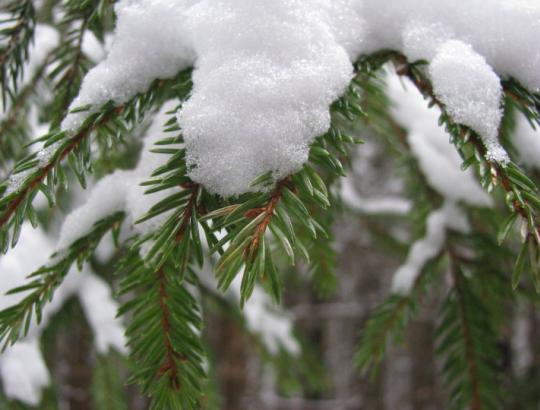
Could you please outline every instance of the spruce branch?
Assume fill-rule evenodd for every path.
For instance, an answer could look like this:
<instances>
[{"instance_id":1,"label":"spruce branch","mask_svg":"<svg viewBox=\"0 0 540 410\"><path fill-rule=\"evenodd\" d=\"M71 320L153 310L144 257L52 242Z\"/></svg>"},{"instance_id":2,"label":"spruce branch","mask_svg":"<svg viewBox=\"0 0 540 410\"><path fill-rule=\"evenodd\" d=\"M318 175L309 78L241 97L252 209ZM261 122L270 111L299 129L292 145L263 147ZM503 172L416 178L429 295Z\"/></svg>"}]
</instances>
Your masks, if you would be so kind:
<instances>
[{"instance_id":1,"label":"spruce branch","mask_svg":"<svg viewBox=\"0 0 540 410\"><path fill-rule=\"evenodd\" d=\"M24 145L30 137L29 132L29 125L26 116L30 98L35 94L36 88L43 78L46 69L51 60L51 53L46 58L43 64L41 64L29 82L16 95L11 105L0 122L0 168L5 168L7 164L8 160L18 159L24 150Z\"/></svg>"},{"instance_id":2,"label":"spruce branch","mask_svg":"<svg viewBox=\"0 0 540 410\"><path fill-rule=\"evenodd\" d=\"M2 102L5 110L8 98L13 99L16 94L18 83L23 73L24 65L28 58L28 49L33 38L35 23L35 12L33 0L11 1L7 7L7 12L12 16L10 20L15 23L8 28L3 29L0 36L0 84L2 88Z\"/></svg>"},{"instance_id":3,"label":"spruce branch","mask_svg":"<svg viewBox=\"0 0 540 410\"><path fill-rule=\"evenodd\" d=\"M204 352L199 335L201 324L197 303L186 287L186 282L179 276L176 268L167 263L156 270L143 262L139 255L139 249L135 247L121 263L121 269L127 271L120 288L122 294L130 293L130 299L120 308L119 315L127 315L130 319L126 333L130 350L130 356L137 369L129 381L141 384L143 392L152 398L151 409L194 409L199 408L202 391L202 383L205 377L202 365Z\"/></svg>"},{"instance_id":4,"label":"spruce branch","mask_svg":"<svg viewBox=\"0 0 540 410\"><path fill-rule=\"evenodd\" d=\"M83 187L86 185L85 176L91 166L90 136L94 135L97 141L109 144L128 132L128 127L135 127L148 111L161 104L172 95L186 95L191 87L190 77L192 71L186 70L173 79L156 81L147 92L136 96L125 104L116 106L110 101L95 111L90 107L83 107L75 111L88 111L83 123L76 132L56 131L39 138L36 142L44 142L44 150L31 154L17 163L10 178L0 186L4 193L0 200L0 245L4 254L9 249L10 241L13 246L17 240L20 227L25 218L35 220L32 202L39 189L48 197L50 206L54 204L55 186L67 184L67 178L61 165L65 159Z\"/></svg>"},{"instance_id":5,"label":"spruce branch","mask_svg":"<svg viewBox=\"0 0 540 410\"><path fill-rule=\"evenodd\" d=\"M21 293L29 293L18 303L0 311L0 341L5 349L8 345L13 344L20 338L26 336L34 319L38 325L41 321L43 309L47 303L51 301L55 292L74 265L81 269L83 264L91 257L102 238L109 231L117 232L124 217L124 213L116 213L95 223L91 231L87 234L73 242L67 249L59 251L51 256L50 262L28 276L29 282L17 288L10 290L8 294Z\"/></svg>"},{"instance_id":6,"label":"spruce branch","mask_svg":"<svg viewBox=\"0 0 540 410\"><path fill-rule=\"evenodd\" d=\"M446 386L451 395L452 407L458 409L468 408L476 410L497 408L499 401L498 388L499 384L496 380L496 367L499 355L496 345L496 334L494 329L493 318L486 305L487 301L478 294L479 287L474 284L474 275L468 278L459 264L459 259L455 256L456 251L450 246L449 250L450 268L453 280L453 286L444 303L441 311L442 319L437 330L437 337L438 345L436 353L445 357L443 370Z\"/></svg>"},{"instance_id":7,"label":"spruce branch","mask_svg":"<svg viewBox=\"0 0 540 410\"><path fill-rule=\"evenodd\" d=\"M403 338L403 334L409 322L415 315L428 285L433 281L435 271L434 267L439 260L435 259L430 265L424 268L416 280L409 295L392 294L371 313L367 322L362 330L361 337L354 360L357 368L366 373L376 374L385 355L390 342L400 342Z\"/></svg>"},{"instance_id":8,"label":"spruce branch","mask_svg":"<svg viewBox=\"0 0 540 410\"><path fill-rule=\"evenodd\" d=\"M446 113L444 104L436 97L429 79L421 68L422 64L410 64L402 54L393 53L391 58L395 65L397 73L410 79L420 92L435 105L441 109L442 114L440 118L441 123L445 124L460 154L464 159L463 167L466 168L474 164L478 164L483 180L483 185L490 191L496 186L500 186L506 193L506 200L509 207L515 214L519 216L528 231L528 237L535 243L535 247L540 249L540 200L538 188L534 182L513 162L503 165L487 158L487 151L479 135L468 127L455 123L451 117ZM540 117L540 112L536 111L540 107L532 96L533 101L525 100L522 104L523 109L534 112ZM511 93L518 89L525 94L524 88L518 88L514 82L507 83L513 86L512 90L504 90ZM508 232L509 228L505 226L503 228Z\"/></svg>"}]
</instances>

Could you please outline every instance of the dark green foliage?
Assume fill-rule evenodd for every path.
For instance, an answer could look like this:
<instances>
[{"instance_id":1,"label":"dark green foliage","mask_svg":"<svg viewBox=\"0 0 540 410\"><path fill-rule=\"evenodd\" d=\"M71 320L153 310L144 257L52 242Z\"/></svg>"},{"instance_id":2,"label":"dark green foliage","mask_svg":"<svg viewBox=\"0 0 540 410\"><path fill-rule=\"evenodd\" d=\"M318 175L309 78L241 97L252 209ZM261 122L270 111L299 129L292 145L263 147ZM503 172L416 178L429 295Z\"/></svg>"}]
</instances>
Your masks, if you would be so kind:
<instances>
[{"instance_id":1,"label":"dark green foliage","mask_svg":"<svg viewBox=\"0 0 540 410\"><path fill-rule=\"evenodd\" d=\"M197 302L186 288L187 283L178 273L175 267L168 263L161 266L156 270L145 265L139 254L139 249L134 248L121 263L121 269L124 277L121 287L121 294L130 294L130 299L120 309L119 314L128 316L130 320L126 333L129 341L130 356L134 364L134 372L130 380L139 384L143 392L152 398L151 409L194 409L199 408L205 375L202 366L204 352L199 335L202 326Z\"/></svg>"},{"instance_id":2,"label":"dark green foliage","mask_svg":"<svg viewBox=\"0 0 540 410\"><path fill-rule=\"evenodd\" d=\"M496 334L493 315L486 306L483 295L478 292L478 287L470 284L477 278L467 278L459 267L455 266L452 273L454 284L442 307L441 316L441 322L437 330L437 354L445 358L443 370L446 387L450 393L452 409L493 409L500 408L500 383L496 377L500 359L500 355L496 343Z\"/></svg>"}]
</instances>

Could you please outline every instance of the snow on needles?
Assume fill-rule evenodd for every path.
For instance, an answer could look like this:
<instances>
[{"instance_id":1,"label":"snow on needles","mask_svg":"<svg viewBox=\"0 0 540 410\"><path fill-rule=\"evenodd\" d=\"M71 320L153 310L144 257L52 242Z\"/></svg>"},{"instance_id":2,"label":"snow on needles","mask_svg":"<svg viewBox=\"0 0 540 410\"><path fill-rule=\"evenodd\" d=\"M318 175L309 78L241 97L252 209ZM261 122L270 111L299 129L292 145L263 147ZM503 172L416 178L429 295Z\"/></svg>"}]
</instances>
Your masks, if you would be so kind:
<instances>
[{"instance_id":1,"label":"snow on needles","mask_svg":"<svg viewBox=\"0 0 540 410\"><path fill-rule=\"evenodd\" d=\"M171 77L186 66L194 65L194 90L179 114L187 145L187 161L192 168L190 177L212 191L227 197L245 192L254 178L269 171L278 179L299 169L307 159L310 143L329 128L329 104L343 93L352 75L352 63L360 55L388 48L403 52L410 60L425 59L433 63L427 72L433 78L434 91L457 121L469 126L483 137L490 159L505 164L509 158L496 140L501 117L501 89L499 77L515 77L533 91L540 91L540 49L536 46L540 33L540 4L535 0L472 0L464 1L403 0L398 3L373 0L183 0L120 0L115 7L118 17L115 38L107 59L89 72L73 107L91 104L97 107L109 100L121 104L138 92L146 90L153 79ZM63 128L76 129L86 113L68 115Z\"/></svg>"},{"instance_id":2,"label":"snow on needles","mask_svg":"<svg viewBox=\"0 0 540 410\"><path fill-rule=\"evenodd\" d=\"M405 80L402 84L396 74L388 74L388 92L392 102L392 114L398 123L406 128L408 132L407 139L412 153L416 158L421 169L429 184L446 199L441 208L431 212L427 219L425 237L420 239L413 244L405 262L395 273L392 284L393 293L409 294L424 265L438 254L443 247L448 229L463 233L469 233L469 226L465 213L459 208L458 203L482 207L490 206L493 202L476 180L473 171L469 169L462 171L461 166L462 160L449 139L449 135L438 123L440 112L436 107L428 109L427 103L419 92L410 81Z\"/></svg>"},{"instance_id":3,"label":"snow on needles","mask_svg":"<svg viewBox=\"0 0 540 410\"><path fill-rule=\"evenodd\" d=\"M148 179L153 170L162 165L168 158L163 155L150 152L155 142L166 136L162 131L164 123L171 117L166 114L177 106L174 100L166 103L153 119L152 123L146 132L140 158L136 168L132 170L118 170L98 181L91 189L85 202L66 217L61 228L57 248L59 250L65 249L75 241L90 231L96 222L116 212L126 212L128 219L127 224L138 233L146 233L160 226L169 215L169 213L161 214L142 223L134 224L135 221L141 217L156 203L170 195L176 188L166 189L148 196L144 194L146 187L139 185ZM107 198L106 202L102 198Z\"/></svg>"}]
</instances>

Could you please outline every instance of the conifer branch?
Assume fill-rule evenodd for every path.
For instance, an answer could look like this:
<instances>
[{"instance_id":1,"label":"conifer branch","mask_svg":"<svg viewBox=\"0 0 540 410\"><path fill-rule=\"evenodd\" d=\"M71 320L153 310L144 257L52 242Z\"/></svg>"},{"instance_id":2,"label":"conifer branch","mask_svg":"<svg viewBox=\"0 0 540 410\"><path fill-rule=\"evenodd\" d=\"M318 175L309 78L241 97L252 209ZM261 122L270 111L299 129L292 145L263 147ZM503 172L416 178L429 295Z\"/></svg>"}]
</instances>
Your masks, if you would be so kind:
<instances>
[{"instance_id":1,"label":"conifer branch","mask_svg":"<svg viewBox=\"0 0 540 410\"><path fill-rule=\"evenodd\" d=\"M8 37L0 39L5 45L0 50L0 84L2 87L2 99L4 110L7 102L7 96L13 99L16 93L18 82L23 73L24 65L28 58L28 48L33 38L35 22L35 10L32 0L23 0L22 2L18 1L13 1L7 6L7 10L13 17L15 24L11 27L2 31L2 35Z\"/></svg>"},{"instance_id":2,"label":"conifer branch","mask_svg":"<svg viewBox=\"0 0 540 410\"><path fill-rule=\"evenodd\" d=\"M59 251L51 256L50 263L43 266L28 276L30 282L17 288L10 290L9 294L25 292L29 292L19 303L0 311L0 340L3 344L3 349L14 343L20 338L26 336L31 325L35 313L37 325L41 322L43 307L54 298L54 293L62 283L67 274L76 263L79 268L91 257L100 241L106 233L112 230L117 232L124 217L124 213L116 213L95 223L92 229L89 233L73 242L67 249Z\"/></svg>"},{"instance_id":3,"label":"conifer branch","mask_svg":"<svg viewBox=\"0 0 540 410\"><path fill-rule=\"evenodd\" d=\"M453 280L453 285L442 307L442 319L436 331L438 345L436 351L437 355L445 357L444 367L442 371L447 389L450 393L453 407L457 409L466 408L477 410L493 408L497 408L499 403L499 384L496 379L496 366L500 355L496 343L496 337L493 313L489 311L490 298L482 298L478 292L483 286L482 278L475 277L474 271L469 279L464 275L463 267L459 265L461 258L450 244L448 248L450 263L450 270Z\"/></svg>"},{"instance_id":4,"label":"conifer branch","mask_svg":"<svg viewBox=\"0 0 540 410\"><path fill-rule=\"evenodd\" d=\"M482 405L478 376L478 372L474 347L474 343L472 339L472 334L468 320L469 313L467 303L464 296L463 282L462 274L456 267L451 265L452 274L454 282L454 286L458 300L460 325L465 347L465 356L467 364L467 370L472 392L470 406L471 410L481 410L483 406Z\"/></svg>"},{"instance_id":5,"label":"conifer branch","mask_svg":"<svg viewBox=\"0 0 540 410\"><path fill-rule=\"evenodd\" d=\"M38 85L42 79L49 62L50 64L51 55L49 55L36 71L31 80L21 90L15 97L13 102L0 122L0 168L5 167L7 159L17 159L22 151L24 143L28 140L28 124L26 118L23 118L30 99L35 92Z\"/></svg>"},{"instance_id":6,"label":"conifer branch","mask_svg":"<svg viewBox=\"0 0 540 410\"><path fill-rule=\"evenodd\" d=\"M204 352L199 335L201 324L197 303L193 297L186 289L186 283L178 274L177 269L167 263L156 270L144 264L140 258L138 248L133 248L121 264L126 273L121 285L121 294L129 293L133 296L120 309L119 314L131 316L126 333L130 350L130 356L137 368L130 381L141 384L143 392L152 398L151 408L156 410L168 408L175 409L194 409L199 408L202 392L202 384L205 376L202 367Z\"/></svg>"},{"instance_id":7,"label":"conifer branch","mask_svg":"<svg viewBox=\"0 0 540 410\"><path fill-rule=\"evenodd\" d=\"M489 174L492 185L500 185L510 196L515 197L511 202L514 212L518 213L529 226L530 233L534 236L538 246L540 247L540 222L538 222L537 212L540 211L540 200L538 196L538 188L515 164L511 163L506 166L486 158L487 150L478 134L466 127L455 123L445 112L445 106L436 96L430 82L424 74L413 65L408 63L405 57L397 54L394 58L397 73L410 79L420 92L441 109L443 113L441 120L446 124L448 129L453 136L458 138L463 143L473 143L475 151L480 153L482 161L489 169ZM471 157L466 165L474 158L478 162L478 157Z\"/></svg>"},{"instance_id":8,"label":"conifer branch","mask_svg":"<svg viewBox=\"0 0 540 410\"><path fill-rule=\"evenodd\" d=\"M416 313L427 286L434 279L433 270L429 267L425 267L416 280L409 295L403 295L393 294L387 297L385 301L378 306L370 316L363 328L360 342L355 355L355 366L364 372L376 373L386 353L390 341L397 342L401 341L407 325ZM437 263L434 260L432 264Z\"/></svg>"}]
</instances>

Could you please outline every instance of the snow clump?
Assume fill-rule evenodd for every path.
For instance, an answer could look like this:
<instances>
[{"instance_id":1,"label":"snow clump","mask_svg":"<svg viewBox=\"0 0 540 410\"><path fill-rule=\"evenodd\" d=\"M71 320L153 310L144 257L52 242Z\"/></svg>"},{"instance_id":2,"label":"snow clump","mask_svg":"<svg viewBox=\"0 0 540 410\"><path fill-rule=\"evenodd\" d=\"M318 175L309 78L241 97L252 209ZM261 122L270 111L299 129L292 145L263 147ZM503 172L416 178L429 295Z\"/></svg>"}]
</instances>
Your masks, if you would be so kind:
<instances>
[{"instance_id":1,"label":"snow clump","mask_svg":"<svg viewBox=\"0 0 540 410\"><path fill-rule=\"evenodd\" d=\"M501 116L502 95L500 78L516 78L532 91L540 91L540 49L536 46L540 33L540 3L535 0L473 0L463 1L403 0L398 3L369 0L214 0L120 0L115 7L118 17L115 37L108 57L88 73L73 107L91 104L95 109L109 100L121 105L137 93L145 91L154 79L172 77L182 69L193 66L193 92L177 116L187 144L187 158L192 179L224 197L237 195L250 190L250 182L258 176L271 171L276 180L300 169L307 159L310 145L317 136L325 133L330 126L329 104L345 92L353 73L353 63L360 56L384 49L392 49L402 53L411 61L425 60L432 65L425 71L433 80L434 91L456 121L468 126L480 134L488 151L488 158L503 165L508 162L508 156L497 140ZM70 114L63 123L65 129L75 130L87 113Z\"/></svg>"}]
</instances>

